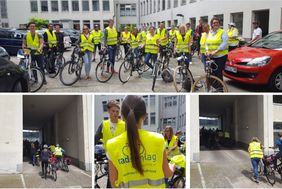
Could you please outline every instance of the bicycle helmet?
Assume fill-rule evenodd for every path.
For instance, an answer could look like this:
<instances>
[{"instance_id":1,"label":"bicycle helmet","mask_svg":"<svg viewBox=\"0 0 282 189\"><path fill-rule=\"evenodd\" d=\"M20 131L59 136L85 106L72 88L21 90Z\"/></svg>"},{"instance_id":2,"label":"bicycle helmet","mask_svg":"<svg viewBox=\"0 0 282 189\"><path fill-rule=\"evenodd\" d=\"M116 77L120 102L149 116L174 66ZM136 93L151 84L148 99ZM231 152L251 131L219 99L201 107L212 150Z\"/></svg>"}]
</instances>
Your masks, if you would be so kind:
<instances>
[{"instance_id":1,"label":"bicycle helmet","mask_svg":"<svg viewBox=\"0 0 282 189\"><path fill-rule=\"evenodd\" d=\"M43 147L44 148L48 148L48 145L45 144Z\"/></svg>"},{"instance_id":2,"label":"bicycle helmet","mask_svg":"<svg viewBox=\"0 0 282 189\"><path fill-rule=\"evenodd\" d=\"M2 47L0 47L0 57L4 58L8 60L10 60L10 56L6 50Z\"/></svg>"}]
</instances>

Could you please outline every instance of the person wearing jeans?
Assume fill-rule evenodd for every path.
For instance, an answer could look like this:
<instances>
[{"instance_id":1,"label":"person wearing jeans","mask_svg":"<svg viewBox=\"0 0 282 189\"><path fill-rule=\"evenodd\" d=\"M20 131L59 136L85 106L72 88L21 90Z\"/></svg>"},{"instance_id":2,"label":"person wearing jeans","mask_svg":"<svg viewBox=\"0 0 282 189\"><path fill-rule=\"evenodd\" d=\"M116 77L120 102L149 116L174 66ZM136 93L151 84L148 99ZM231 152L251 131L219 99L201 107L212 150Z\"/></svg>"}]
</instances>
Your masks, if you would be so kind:
<instances>
[{"instance_id":1,"label":"person wearing jeans","mask_svg":"<svg viewBox=\"0 0 282 189\"><path fill-rule=\"evenodd\" d=\"M252 165L253 169L253 175L252 180L257 183L259 183L259 182L258 178L259 180L258 165L259 163L263 157L263 147L260 141L257 137L253 137L251 143L250 141L249 147L248 149Z\"/></svg>"},{"instance_id":2,"label":"person wearing jeans","mask_svg":"<svg viewBox=\"0 0 282 189\"><path fill-rule=\"evenodd\" d=\"M146 55L145 56L144 63L148 65L151 69L153 69L153 65L149 62L151 58L154 63L157 60L159 48L158 49L159 41L159 37L156 33L155 35L155 30L153 26L152 25L149 29L149 34L147 34L146 38L145 47L145 51Z\"/></svg>"}]
</instances>

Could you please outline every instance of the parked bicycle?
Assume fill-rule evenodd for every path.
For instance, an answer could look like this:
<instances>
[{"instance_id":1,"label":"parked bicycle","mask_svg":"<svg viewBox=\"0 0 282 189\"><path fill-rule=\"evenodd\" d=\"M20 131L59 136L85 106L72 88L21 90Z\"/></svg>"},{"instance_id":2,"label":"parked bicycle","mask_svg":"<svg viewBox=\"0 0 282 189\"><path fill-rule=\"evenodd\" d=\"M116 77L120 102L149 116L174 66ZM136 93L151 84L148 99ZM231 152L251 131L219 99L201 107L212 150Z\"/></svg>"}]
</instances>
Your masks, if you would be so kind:
<instances>
[{"instance_id":1,"label":"parked bicycle","mask_svg":"<svg viewBox=\"0 0 282 189\"><path fill-rule=\"evenodd\" d=\"M103 145L95 145L95 156L94 160L95 164L95 184L94 188L100 188L100 184L99 186L98 181L99 180L104 177L108 176L109 172L108 167L108 161L106 157L105 151L102 146Z\"/></svg>"},{"instance_id":2,"label":"parked bicycle","mask_svg":"<svg viewBox=\"0 0 282 189\"><path fill-rule=\"evenodd\" d=\"M134 72L138 72L136 73L140 76L145 72L149 70L149 67L144 63L143 58L144 55L143 50L141 46L138 46L138 54L136 58L135 56L132 48L129 48L128 52L124 59L124 60L119 69L119 80L123 83L127 83L131 77L132 77Z\"/></svg>"},{"instance_id":3,"label":"parked bicycle","mask_svg":"<svg viewBox=\"0 0 282 189\"><path fill-rule=\"evenodd\" d=\"M173 80L174 86L177 92L182 92L186 91L190 92L194 81L193 76L189 68L189 64L184 63L188 60L188 57L184 54L186 53L182 53L181 56L178 57L177 60L180 64L176 67L174 71Z\"/></svg>"},{"instance_id":4,"label":"parked bicycle","mask_svg":"<svg viewBox=\"0 0 282 189\"><path fill-rule=\"evenodd\" d=\"M207 59L205 69L205 74L195 81L192 87L192 92L202 92L200 93L207 92L216 92L214 93L228 92L228 89L224 81L213 75L211 74L218 69L218 67L212 59L208 58Z\"/></svg>"},{"instance_id":5,"label":"parked bicycle","mask_svg":"<svg viewBox=\"0 0 282 189\"><path fill-rule=\"evenodd\" d=\"M107 47L107 48L103 47L100 51L99 53L100 57L100 61L97 65L95 75L97 80L102 83L106 83L108 81L112 78L113 74L112 70L109 69L112 67L112 66L110 62L109 61L108 52L108 48L112 48L113 47Z\"/></svg>"},{"instance_id":6,"label":"parked bicycle","mask_svg":"<svg viewBox=\"0 0 282 189\"><path fill-rule=\"evenodd\" d=\"M42 87L44 83L44 74L35 62L32 61L31 57L39 51L31 49L29 48L27 48L23 50L21 49L18 51L17 56L20 60L20 61L19 65L25 70L27 71L29 76L29 80L30 92L35 92L39 91Z\"/></svg>"},{"instance_id":7,"label":"parked bicycle","mask_svg":"<svg viewBox=\"0 0 282 189\"><path fill-rule=\"evenodd\" d=\"M185 183L186 181L185 176L186 160L185 161L186 157L182 154L181 155L177 155L173 157L172 158L170 162L171 163L176 165L176 169L172 177L168 179L167 188L185 188Z\"/></svg>"},{"instance_id":8,"label":"parked bicycle","mask_svg":"<svg viewBox=\"0 0 282 189\"><path fill-rule=\"evenodd\" d=\"M60 71L60 80L63 84L67 86L71 86L73 85L80 79L83 66L83 61L84 51L83 53L78 45L73 49L73 51L71 55L71 60L66 62L63 67Z\"/></svg>"}]
</instances>

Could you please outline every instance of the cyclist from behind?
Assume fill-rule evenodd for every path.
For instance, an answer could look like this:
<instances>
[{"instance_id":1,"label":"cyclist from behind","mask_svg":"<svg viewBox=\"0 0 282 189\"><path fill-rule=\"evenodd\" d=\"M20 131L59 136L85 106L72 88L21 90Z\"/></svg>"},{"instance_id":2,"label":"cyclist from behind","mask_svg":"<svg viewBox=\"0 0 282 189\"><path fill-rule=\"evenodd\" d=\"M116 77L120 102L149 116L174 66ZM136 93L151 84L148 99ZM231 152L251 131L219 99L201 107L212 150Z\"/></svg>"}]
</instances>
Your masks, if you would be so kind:
<instances>
[{"instance_id":1,"label":"cyclist from behind","mask_svg":"<svg viewBox=\"0 0 282 189\"><path fill-rule=\"evenodd\" d=\"M259 183L258 179L259 175L258 170L258 165L261 160L263 157L263 147L260 141L257 137L253 137L251 143L250 141L249 147L248 149L254 173L253 174L252 180L257 183Z\"/></svg>"},{"instance_id":2,"label":"cyclist from behind","mask_svg":"<svg viewBox=\"0 0 282 189\"><path fill-rule=\"evenodd\" d=\"M145 56L144 63L148 65L151 69L153 69L153 65L150 62L150 58L154 63L157 59L159 50L158 44L159 46L159 35L155 34L155 28L152 26L150 26L149 30L149 34L147 34L145 42L145 51L146 55Z\"/></svg>"},{"instance_id":3,"label":"cyclist from behind","mask_svg":"<svg viewBox=\"0 0 282 189\"><path fill-rule=\"evenodd\" d=\"M275 141L274 145L275 146L271 148L275 149L278 148L279 150L279 151L275 156L274 164L276 169L277 165L277 160L282 158L282 132L279 132L278 135L279 138Z\"/></svg>"},{"instance_id":4,"label":"cyclist from behind","mask_svg":"<svg viewBox=\"0 0 282 189\"><path fill-rule=\"evenodd\" d=\"M57 52L57 38L55 32L53 30L53 24L49 23L51 24L48 24L48 28L43 35L44 39L44 42L48 44L46 46L45 44L44 53L46 53L48 57L52 56L50 72L50 73L54 73L55 72L54 67L55 58L54 54L52 55L52 53L55 53Z\"/></svg>"},{"instance_id":5,"label":"cyclist from behind","mask_svg":"<svg viewBox=\"0 0 282 189\"><path fill-rule=\"evenodd\" d=\"M36 30L36 25L34 22L30 22L28 25L29 32L28 30L27 34L23 37L22 48L24 49L28 48L36 51L35 53L31 55L31 60L32 62L36 62L38 66L41 70L44 77L44 81L42 82L46 85L47 84L45 76L44 68L43 63L44 65L44 60L42 52L43 52L44 43L43 36L37 33Z\"/></svg>"},{"instance_id":6,"label":"cyclist from behind","mask_svg":"<svg viewBox=\"0 0 282 189\"><path fill-rule=\"evenodd\" d=\"M64 152L64 150L59 146L61 145L57 144L53 153L57 159L59 163L60 160L61 162Z\"/></svg>"},{"instance_id":7,"label":"cyclist from behind","mask_svg":"<svg viewBox=\"0 0 282 189\"><path fill-rule=\"evenodd\" d=\"M49 162L49 158L52 154L49 150L47 145L46 144L43 146L43 150L41 152L41 161L42 171L42 175L41 177L46 179L47 177L47 169Z\"/></svg>"}]
</instances>

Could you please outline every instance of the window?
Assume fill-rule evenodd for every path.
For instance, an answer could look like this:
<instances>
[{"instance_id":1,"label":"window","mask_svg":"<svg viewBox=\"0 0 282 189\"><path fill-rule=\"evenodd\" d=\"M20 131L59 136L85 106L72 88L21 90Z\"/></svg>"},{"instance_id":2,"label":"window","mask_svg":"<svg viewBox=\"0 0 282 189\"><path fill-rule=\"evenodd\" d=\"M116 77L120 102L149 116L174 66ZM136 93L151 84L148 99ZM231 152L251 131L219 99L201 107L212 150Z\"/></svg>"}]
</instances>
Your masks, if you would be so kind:
<instances>
[{"instance_id":1,"label":"window","mask_svg":"<svg viewBox=\"0 0 282 189\"><path fill-rule=\"evenodd\" d=\"M150 14L152 14L152 0L150 0Z\"/></svg>"},{"instance_id":2,"label":"window","mask_svg":"<svg viewBox=\"0 0 282 189\"><path fill-rule=\"evenodd\" d=\"M44 12L48 12L48 1L41 1L41 11Z\"/></svg>"},{"instance_id":3,"label":"window","mask_svg":"<svg viewBox=\"0 0 282 189\"><path fill-rule=\"evenodd\" d=\"M166 4L166 0L162 0L162 10L165 10Z\"/></svg>"},{"instance_id":4,"label":"window","mask_svg":"<svg viewBox=\"0 0 282 189\"><path fill-rule=\"evenodd\" d=\"M51 8L52 12L58 12L58 1L51 1Z\"/></svg>"},{"instance_id":5,"label":"window","mask_svg":"<svg viewBox=\"0 0 282 189\"><path fill-rule=\"evenodd\" d=\"M167 9L170 9L171 7L171 0L168 0L167 7Z\"/></svg>"},{"instance_id":6,"label":"window","mask_svg":"<svg viewBox=\"0 0 282 189\"><path fill-rule=\"evenodd\" d=\"M223 29L224 16L225 15L221 14L219 15L214 15L214 17L217 17L220 21L220 25Z\"/></svg>"},{"instance_id":7,"label":"window","mask_svg":"<svg viewBox=\"0 0 282 189\"><path fill-rule=\"evenodd\" d=\"M173 5L174 8L178 7L178 0L174 0L174 7Z\"/></svg>"},{"instance_id":8,"label":"window","mask_svg":"<svg viewBox=\"0 0 282 189\"><path fill-rule=\"evenodd\" d=\"M7 5L6 0L2 0L1 2L0 0L0 9L1 17L0 18L8 18L7 9ZM2 24L4 24L3 22Z\"/></svg>"},{"instance_id":9,"label":"window","mask_svg":"<svg viewBox=\"0 0 282 189\"><path fill-rule=\"evenodd\" d=\"M77 0L73 0L72 3L72 11L79 11L79 1Z\"/></svg>"},{"instance_id":10,"label":"window","mask_svg":"<svg viewBox=\"0 0 282 189\"><path fill-rule=\"evenodd\" d=\"M187 5L186 4L186 0L181 0L181 6Z\"/></svg>"},{"instance_id":11,"label":"window","mask_svg":"<svg viewBox=\"0 0 282 189\"><path fill-rule=\"evenodd\" d=\"M156 113L154 112L150 114L151 124L151 125L155 125L156 123Z\"/></svg>"},{"instance_id":12,"label":"window","mask_svg":"<svg viewBox=\"0 0 282 189\"><path fill-rule=\"evenodd\" d=\"M103 0L103 11L110 11L110 7L109 0Z\"/></svg>"},{"instance_id":13,"label":"window","mask_svg":"<svg viewBox=\"0 0 282 189\"><path fill-rule=\"evenodd\" d=\"M136 16L136 4L120 4L120 16Z\"/></svg>"},{"instance_id":14,"label":"window","mask_svg":"<svg viewBox=\"0 0 282 189\"><path fill-rule=\"evenodd\" d=\"M99 9L99 0L92 0L93 10L94 11L99 11L100 7Z\"/></svg>"},{"instance_id":15,"label":"window","mask_svg":"<svg viewBox=\"0 0 282 189\"><path fill-rule=\"evenodd\" d=\"M105 112L107 112L107 103L108 105L107 101L103 101L102 104L104 113Z\"/></svg>"},{"instance_id":16,"label":"window","mask_svg":"<svg viewBox=\"0 0 282 189\"><path fill-rule=\"evenodd\" d=\"M83 20L83 25L89 26L87 27L90 28L90 20Z\"/></svg>"},{"instance_id":17,"label":"window","mask_svg":"<svg viewBox=\"0 0 282 189\"><path fill-rule=\"evenodd\" d=\"M73 28L77 30L80 30L80 21L78 20L74 20L73 23Z\"/></svg>"},{"instance_id":18,"label":"window","mask_svg":"<svg viewBox=\"0 0 282 189\"><path fill-rule=\"evenodd\" d=\"M273 95L273 103L280 104L282 104L282 96L278 95Z\"/></svg>"},{"instance_id":19,"label":"window","mask_svg":"<svg viewBox=\"0 0 282 189\"><path fill-rule=\"evenodd\" d=\"M154 6L153 13L156 13L156 0L154 0Z\"/></svg>"},{"instance_id":20,"label":"window","mask_svg":"<svg viewBox=\"0 0 282 189\"><path fill-rule=\"evenodd\" d=\"M243 27L243 12L239 13L232 13L231 16L231 21L235 23L236 27L238 30L239 35L242 35Z\"/></svg>"},{"instance_id":21,"label":"window","mask_svg":"<svg viewBox=\"0 0 282 189\"><path fill-rule=\"evenodd\" d=\"M37 1L33 1L35 0L31 1L30 0L31 12L38 12L38 5ZM1 14L3 12L1 9ZM0 6L3 7L3 5ZM2 17L3 19L3 16Z\"/></svg>"},{"instance_id":22,"label":"window","mask_svg":"<svg viewBox=\"0 0 282 189\"><path fill-rule=\"evenodd\" d=\"M194 3L198 1L197 0L190 0L190 3Z\"/></svg>"},{"instance_id":23,"label":"window","mask_svg":"<svg viewBox=\"0 0 282 189\"><path fill-rule=\"evenodd\" d=\"M100 20L94 20L93 23L94 27L96 25L98 25L100 29Z\"/></svg>"},{"instance_id":24,"label":"window","mask_svg":"<svg viewBox=\"0 0 282 189\"><path fill-rule=\"evenodd\" d=\"M69 11L69 5L67 0L65 0L61 2L62 4L62 11Z\"/></svg>"},{"instance_id":25,"label":"window","mask_svg":"<svg viewBox=\"0 0 282 189\"><path fill-rule=\"evenodd\" d=\"M158 0L157 6L158 4L157 8L157 12L161 11L160 10L160 0Z\"/></svg>"},{"instance_id":26,"label":"window","mask_svg":"<svg viewBox=\"0 0 282 189\"><path fill-rule=\"evenodd\" d=\"M83 0L82 3L82 10L85 11L89 11L89 1L87 0Z\"/></svg>"},{"instance_id":27,"label":"window","mask_svg":"<svg viewBox=\"0 0 282 189\"><path fill-rule=\"evenodd\" d=\"M150 98L150 106L153 107L155 106L156 102L156 100L155 95L151 95ZM151 25L152 25L152 24L151 23Z\"/></svg>"}]
</instances>

